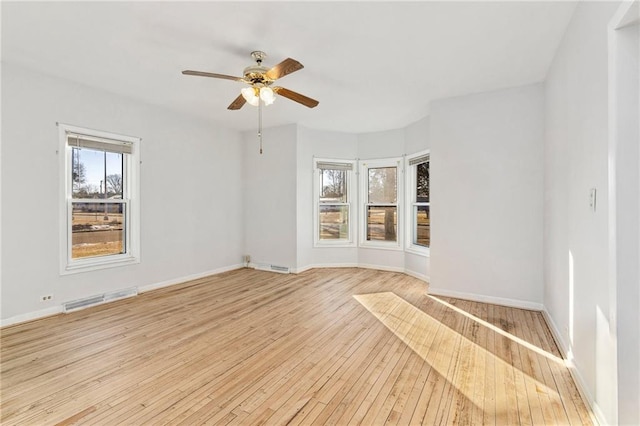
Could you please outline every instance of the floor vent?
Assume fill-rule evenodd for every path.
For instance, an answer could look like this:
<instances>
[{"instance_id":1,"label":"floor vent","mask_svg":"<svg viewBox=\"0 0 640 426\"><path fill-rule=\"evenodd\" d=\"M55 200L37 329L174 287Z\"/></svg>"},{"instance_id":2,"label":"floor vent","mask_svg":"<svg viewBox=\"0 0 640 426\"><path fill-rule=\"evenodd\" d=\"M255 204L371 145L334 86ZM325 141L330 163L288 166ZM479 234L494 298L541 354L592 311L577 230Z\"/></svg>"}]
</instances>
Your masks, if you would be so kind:
<instances>
[{"instance_id":1,"label":"floor vent","mask_svg":"<svg viewBox=\"0 0 640 426\"><path fill-rule=\"evenodd\" d=\"M273 265L271 265L271 270L275 272L278 272L288 274L290 273L290 271L289 267Z\"/></svg>"},{"instance_id":2,"label":"floor vent","mask_svg":"<svg viewBox=\"0 0 640 426\"><path fill-rule=\"evenodd\" d=\"M281 266L268 264L255 264L255 269L259 270L275 272L285 274L289 274L290 272L290 268L285 266Z\"/></svg>"},{"instance_id":3,"label":"floor vent","mask_svg":"<svg viewBox=\"0 0 640 426\"><path fill-rule=\"evenodd\" d=\"M73 301L63 304L63 312L67 313L88 307L98 305L107 302L134 296L138 294L137 288L133 288L121 290L111 293L107 293Z\"/></svg>"},{"instance_id":4,"label":"floor vent","mask_svg":"<svg viewBox=\"0 0 640 426\"><path fill-rule=\"evenodd\" d=\"M131 288L117 291L117 292L110 293L106 293L104 296L104 301L106 302L125 298L135 296L138 294L137 288L133 287L135 288Z\"/></svg>"},{"instance_id":5,"label":"floor vent","mask_svg":"<svg viewBox=\"0 0 640 426\"><path fill-rule=\"evenodd\" d=\"M97 304L102 303L104 299L104 295L100 295L98 296L94 296L87 298L74 301L68 302L63 305L63 309L65 313L80 309Z\"/></svg>"}]
</instances>

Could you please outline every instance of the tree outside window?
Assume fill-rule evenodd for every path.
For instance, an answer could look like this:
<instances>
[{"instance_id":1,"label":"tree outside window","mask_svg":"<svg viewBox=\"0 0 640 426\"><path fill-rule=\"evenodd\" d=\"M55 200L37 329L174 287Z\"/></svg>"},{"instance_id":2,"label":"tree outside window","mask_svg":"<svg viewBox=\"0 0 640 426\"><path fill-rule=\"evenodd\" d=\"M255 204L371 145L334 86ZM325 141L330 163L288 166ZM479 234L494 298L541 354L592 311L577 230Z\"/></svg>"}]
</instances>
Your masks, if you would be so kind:
<instances>
[{"instance_id":1,"label":"tree outside window","mask_svg":"<svg viewBox=\"0 0 640 426\"><path fill-rule=\"evenodd\" d=\"M392 241L397 241L397 167L378 167L368 169L368 195L367 218L367 240Z\"/></svg>"}]
</instances>

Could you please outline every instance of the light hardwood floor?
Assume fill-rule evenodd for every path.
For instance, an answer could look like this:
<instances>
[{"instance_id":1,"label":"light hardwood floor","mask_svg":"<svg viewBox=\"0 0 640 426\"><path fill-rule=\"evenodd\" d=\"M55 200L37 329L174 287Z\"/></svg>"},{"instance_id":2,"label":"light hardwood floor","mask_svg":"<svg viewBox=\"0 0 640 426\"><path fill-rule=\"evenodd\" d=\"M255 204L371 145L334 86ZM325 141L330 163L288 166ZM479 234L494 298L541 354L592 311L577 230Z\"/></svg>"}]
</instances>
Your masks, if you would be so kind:
<instances>
[{"instance_id":1,"label":"light hardwood floor","mask_svg":"<svg viewBox=\"0 0 640 426\"><path fill-rule=\"evenodd\" d=\"M434 425L457 424L592 424L592 417L582 401L541 314L537 312L426 295L424 282L402 274L362 269L317 269L294 276L242 269L146 293L130 299L1 329L1 424L88 424L92 425L197 424L417 424Z\"/></svg>"}]
</instances>

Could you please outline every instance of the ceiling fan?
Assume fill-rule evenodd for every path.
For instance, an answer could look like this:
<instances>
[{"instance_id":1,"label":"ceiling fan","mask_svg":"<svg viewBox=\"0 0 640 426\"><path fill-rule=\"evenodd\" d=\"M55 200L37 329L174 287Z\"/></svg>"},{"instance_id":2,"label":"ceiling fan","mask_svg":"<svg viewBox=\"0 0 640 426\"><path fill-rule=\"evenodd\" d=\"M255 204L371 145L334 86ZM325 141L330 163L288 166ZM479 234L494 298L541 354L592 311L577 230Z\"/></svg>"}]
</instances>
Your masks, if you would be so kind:
<instances>
[{"instance_id":1,"label":"ceiling fan","mask_svg":"<svg viewBox=\"0 0 640 426\"><path fill-rule=\"evenodd\" d=\"M182 74L196 76L216 78L236 81L250 85L242 89L240 94L228 107L229 110L237 110L243 107L246 102L254 106L260 106L260 99L266 105L270 105L275 99L275 94L277 94L306 106L312 109L320 103L316 100L308 97L283 87L277 86L270 87L275 81L304 67L301 63L291 58L286 59L270 69L262 65L262 63L266 55L263 51L254 51L250 54L257 63L244 69L243 77L238 77L227 75L207 72L188 70L182 71Z\"/></svg>"}]
</instances>

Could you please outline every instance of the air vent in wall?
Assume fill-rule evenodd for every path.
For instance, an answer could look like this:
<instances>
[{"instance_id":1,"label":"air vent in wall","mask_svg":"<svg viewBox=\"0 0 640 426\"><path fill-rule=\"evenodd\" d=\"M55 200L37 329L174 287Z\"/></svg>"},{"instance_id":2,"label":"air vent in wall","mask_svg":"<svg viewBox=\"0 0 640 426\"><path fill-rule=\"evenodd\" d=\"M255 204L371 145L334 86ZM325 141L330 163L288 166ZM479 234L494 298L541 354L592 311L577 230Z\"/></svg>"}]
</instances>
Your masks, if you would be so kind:
<instances>
[{"instance_id":1,"label":"air vent in wall","mask_svg":"<svg viewBox=\"0 0 640 426\"><path fill-rule=\"evenodd\" d=\"M74 301L68 302L63 305L63 312L67 313L73 311L101 304L107 302L134 296L138 294L138 291L136 287L128 289L120 290L115 292L92 296L87 298L81 299Z\"/></svg>"},{"instance_id":2,"label":"air vent in wall","mask_svg":"<svg viewBox=\"0 0 640 426\"><path fill-rule=\"evenodd\" d=\"M286 274L290 274L290 268L285 266L281 266L268 264L255 264L255 269L259 270L275 272Z\"/></svg>"},{"instance_id":3,"label":"air vent in wall","mask_svg":"<svg viewBox=\"0 0 640 426\"><path fill-rule=\"evenodd\" d=\"M97 295L99 296L94 296L87 298L65 303L63 306L65 314L67 312L102 303L104 299L104 295Z\"/></svg>"}]
</instances>

